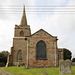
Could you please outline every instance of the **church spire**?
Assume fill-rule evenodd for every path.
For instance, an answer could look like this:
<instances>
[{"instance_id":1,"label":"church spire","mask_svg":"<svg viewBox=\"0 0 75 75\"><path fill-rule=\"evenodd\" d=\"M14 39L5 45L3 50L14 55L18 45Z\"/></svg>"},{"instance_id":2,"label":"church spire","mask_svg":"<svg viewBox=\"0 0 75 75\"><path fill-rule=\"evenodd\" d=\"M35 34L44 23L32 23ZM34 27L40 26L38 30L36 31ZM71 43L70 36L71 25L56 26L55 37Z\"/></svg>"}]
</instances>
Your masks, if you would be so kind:
<instances>
[{"instance_id":1,"label":"church spire","mask_svg":"<svg viewBox=\"0 0 75 75\"><path fill-rule=\"evenodd\" d=\"M24 5L22 18L20 24L20 25L25 26L27 25L27 21L25 11L25 5Z\"/></svg>"}]
</instances>

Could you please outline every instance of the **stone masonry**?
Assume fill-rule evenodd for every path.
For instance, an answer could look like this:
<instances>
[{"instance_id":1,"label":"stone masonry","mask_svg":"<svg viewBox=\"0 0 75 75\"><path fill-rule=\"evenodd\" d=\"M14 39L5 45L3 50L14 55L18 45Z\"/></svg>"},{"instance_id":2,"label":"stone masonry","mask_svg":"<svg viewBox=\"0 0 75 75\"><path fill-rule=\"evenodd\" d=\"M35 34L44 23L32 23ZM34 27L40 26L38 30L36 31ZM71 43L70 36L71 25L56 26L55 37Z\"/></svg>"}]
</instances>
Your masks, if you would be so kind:
<instances>
[{"instance_id":1,"label":"stone masonry","mask_svg":"<svg viewBox=\"0 0 75 75\"><path fill-rule=\"evenodd\" d=\"M58 66L59 59L58 58L58 52L57 41L57 37L55 36L50 35L49 33L42 29L38 30L38 31L31 35L31 30L29 25L27 25L27 21L25 12L25 8L24 6L23 13L23 14L20 25L15 25L15 32L13 40L13 46L11 48L11 52L8 58L8 63L7 61L8 65L8 66L15 65L17 65L19 62L20 60L20 65L27 65L27 60L28 62L28 66L29 68L40 67L54 67L56 63L56 66ZM40 41L42 41L40 40L44 41L44 42L46 45L46 59L38 59L37 61L36 56L36 44ZM27 48L28 50L28 61L27 58ZM28 41L28 45L27 47L27 43ZM28 40L25 40L26 39ZM62 56L63 58L63 55Z\"/></svg>"}]
</instances>

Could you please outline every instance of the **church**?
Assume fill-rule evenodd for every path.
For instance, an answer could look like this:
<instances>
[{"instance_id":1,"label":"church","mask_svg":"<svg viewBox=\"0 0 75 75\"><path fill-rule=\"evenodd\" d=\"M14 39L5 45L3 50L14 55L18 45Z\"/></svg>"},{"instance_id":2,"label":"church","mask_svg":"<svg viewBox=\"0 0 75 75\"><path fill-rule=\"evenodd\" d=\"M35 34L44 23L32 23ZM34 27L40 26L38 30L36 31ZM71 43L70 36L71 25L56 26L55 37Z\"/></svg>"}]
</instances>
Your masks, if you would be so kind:
<instances>
[{"instance_id":1,"label":"church","mask_svg":"<svg viewBox=\"0 0 75 75\"><path fill-rule=\"evenodd\" d=\"M59 60L62 59L63 59L63 51L62 47L61 49L57 47L57 39L58 41L57 37L52 35L45 31L46 30L41 29L37 31L33 34L31 34L31 32L30 25L27 25L27 22L25 10L25 6L24 5L22 18L20 24L21 25L15 25L15 28L13 42L13 46L11 47L11 51L9 57L8 55L7 64L9 66L15 66L20 64L21 65L25 65L25 68L31 68L46 67L57 67L59 64Z\"/></svg>"}]
</instances>

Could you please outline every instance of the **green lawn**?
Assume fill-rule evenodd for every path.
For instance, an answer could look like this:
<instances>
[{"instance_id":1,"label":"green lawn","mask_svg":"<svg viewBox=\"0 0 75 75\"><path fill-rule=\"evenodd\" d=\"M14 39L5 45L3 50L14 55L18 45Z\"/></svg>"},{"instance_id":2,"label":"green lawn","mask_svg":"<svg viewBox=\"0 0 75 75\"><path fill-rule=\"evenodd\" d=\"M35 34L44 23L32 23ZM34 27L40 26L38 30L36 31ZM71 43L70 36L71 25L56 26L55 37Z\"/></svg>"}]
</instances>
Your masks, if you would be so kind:
<instances>
[{"instance_id":1,"label":"green lawn","mask_svg":"<svg viewBox=\"0 0 75 75\"><path fill-rule=\"evenodd\" d=\"M42 74L44 70L43 68L39 68L31 69L24 69L23 65L22 67L17 67L13 66L13 67L2 68L5 70L15 75L42 75ZM59 68L46 68L46 71L48 75L60 75L59 72ZM75 66L72 66L72 74L61 74L64 75L75 75Z\"/></svg>"},{"instance_id":2,"label":"green lawn","mask_svg":"<svg viewBox=\"0 0 75 75\"><path fill-rule=\"evenodd\" d=\"M0 75L2 75L1 73Z\"/></svg>"}]
</instances>

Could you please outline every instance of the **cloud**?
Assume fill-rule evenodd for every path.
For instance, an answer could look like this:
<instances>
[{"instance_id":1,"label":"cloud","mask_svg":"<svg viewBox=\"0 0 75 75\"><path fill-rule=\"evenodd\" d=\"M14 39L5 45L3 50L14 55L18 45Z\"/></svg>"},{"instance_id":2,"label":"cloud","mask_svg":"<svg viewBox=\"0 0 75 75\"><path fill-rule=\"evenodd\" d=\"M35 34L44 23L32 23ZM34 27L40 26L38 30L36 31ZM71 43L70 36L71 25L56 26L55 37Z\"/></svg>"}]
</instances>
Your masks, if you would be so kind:
<instances>
[{"instance_id":1,"label":"cloud","mask_svg":"<svg viewBox=\"0 0 75 75\"><path fill-rule=\"evenodd\" d=\"M70 0L35 0L36 4L36 5L43 6L52 6L50 5L57 6L66 5Z\"/></svg>"},{"instance_id":2,"label":"cloud","mask_svg":"<svg viewBox=\"0 0 75 75\"><path fill-rule=\"evenodd\" d=\"M59 13L54 12L52 15L50 14L49 13L44 15L45 14L41 15L40 14L40 18L36 17L38 16L36 15L37 16L33 15L35 17L31 18L33 17L29 18L31 20L27 21L30 23L28 24L31 24L32 33L41 28L45 29L46 31L55 36L58 36L58 40L59 38L58 43L58 47L61 48L59 47L64 48L66 48L72 51L73 55L75 55L74 51L75 49L74 44L75 38L74 40L75 36L75 15L74 14L67 12L69 13L61 13L63 12ZM75 1L74 1L69 1L65 3L69 3L68 4L64 6L71 5L72 5L72 2L73 2L74 5Z\"/></svg>"},{"instance_id":3,"label":"cloud","mask_svg":"<svg viewBox=\"0 0 75 75\"><path fill-rule=\"evenodd\" d=\"M69 0L68 4L66 5L73 6L75 5L75 0Z\"/></svg>"},{"instance_id":4,"label":"cloud","mask_svg":"<svg viewBox=\"0 0 75 75\"><path fill-rule=\"evenodd\" d=\"M7 20L9 21L1 20L0 21L0 51L4 50L8 50L9 52L11 45L12 47L12 39L14 32L13 34L14 30L14 26L10 26L13 24L13 21Z\"/></svg>"},{"instance_id":5,"label":"cloud","mask_svg":"<svg viewBox=\"0 0 75 75\"><path fill-rule=\"evenodd\" d=\"M74 14L66 13L54 13L56 12L50 13L51 12L47 13L26 13L27 17L28 24L30 25L32 33L33 33L42 28L46 30L48 32L54 36L58 36L58 47L62 47L62 48L64 47L70 49L73 53L73 55L75 55L74 50L75 50L74 46L75 32L75 18ZM21 20L22 14L22 13L20 14L3 14L1 15L0 13L0 29L1 27L0 32L0 51L3 50L7 50L9 51L11 46L12 46L13 39L12 39L14 36L14 30L15 24L18 24L19 25ZM17 1L13 0L4 0L6 1L1 0L0 2L1 6L2 4L7 5L19 5L23 6L21 5L25 4L26 8L27 11L27 6L47 6L56 5L60 6L64 5L65 6L70 5L74 5L75 3L75 1L73 0L15 0ZM51 10L56 10L55 8ZM4 7L3 5L2 7ZM36 8L35 10L37 10ZM5 10L4 12L6 12Z\"/></svg>"}]
</instances>

